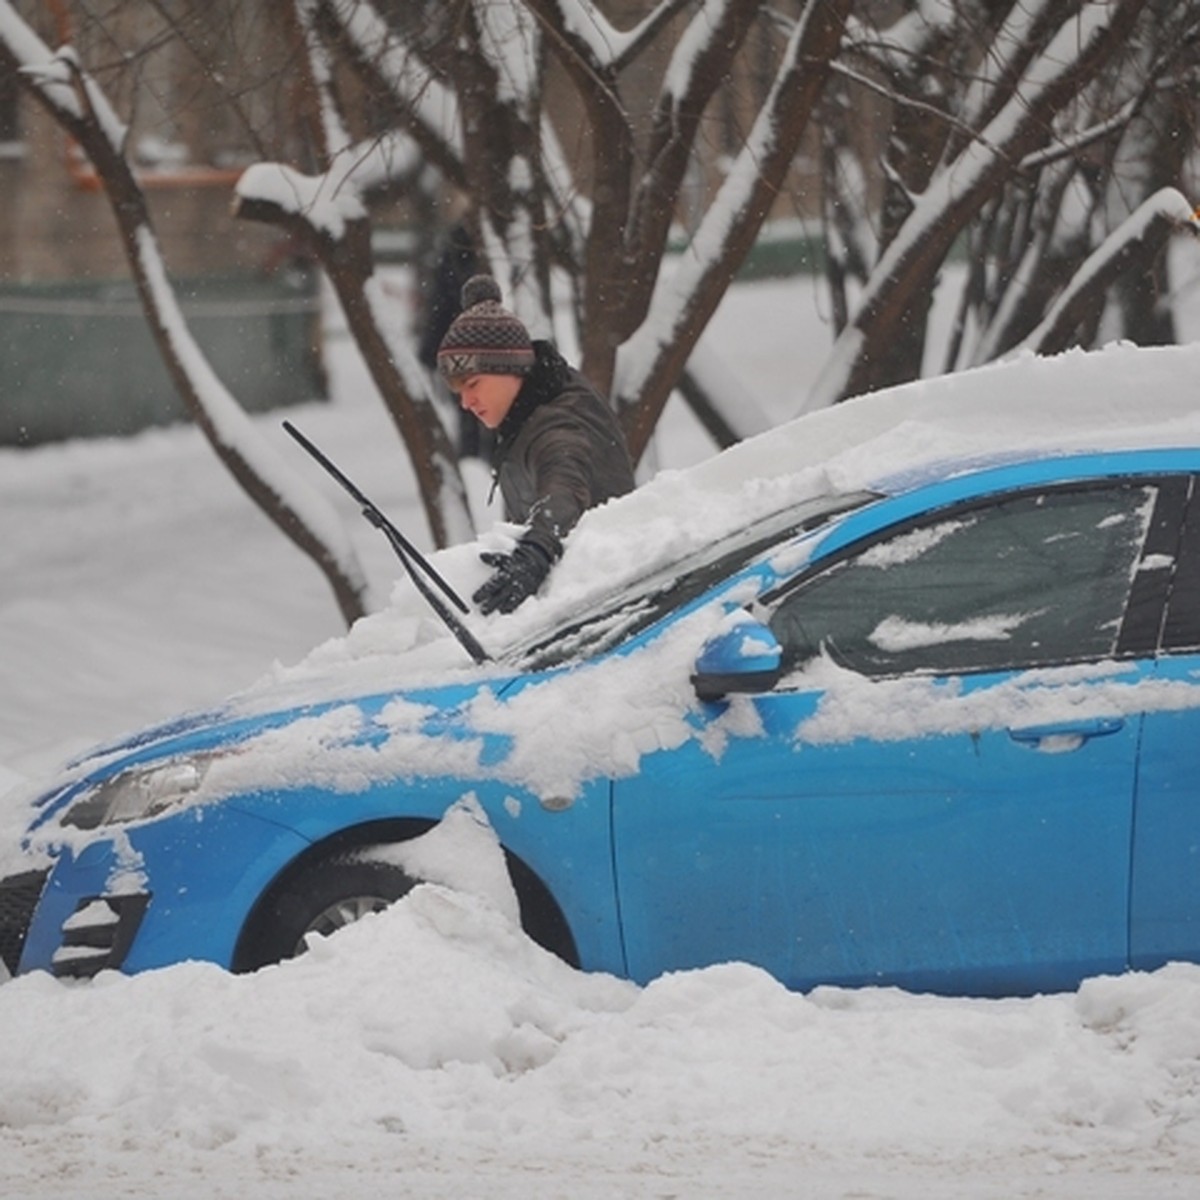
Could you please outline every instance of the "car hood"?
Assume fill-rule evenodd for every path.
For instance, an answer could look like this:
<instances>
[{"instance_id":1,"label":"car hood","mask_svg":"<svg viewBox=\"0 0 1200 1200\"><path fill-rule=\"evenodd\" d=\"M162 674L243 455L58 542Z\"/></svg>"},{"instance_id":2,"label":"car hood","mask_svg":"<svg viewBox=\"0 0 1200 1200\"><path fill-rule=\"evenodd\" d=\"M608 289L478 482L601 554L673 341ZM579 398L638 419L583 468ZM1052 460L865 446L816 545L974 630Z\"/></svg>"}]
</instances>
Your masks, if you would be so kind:
<instances>
[{"instance_id":1,"label":"car hood","mask_svg":"<svg viewBox=\"0 0 1200 1200\"><path fill-rule=\"evenodd\" d=\"M472 757L479 761L502 757L507 747L502 739L473 728L469 713L483 690L491 702L522 680L496 675L485 680L343 698L251 713L233 704L186 715L101 746L71 763L55 783L32 802L37 812L30 832L54 822L81 794L122 773L187 760L218 764L195 799L199 803L218 800L232 793L331 781L319 779L345 769L348 756L357 760L361 768L386 745L404 738L443 748L475 738ZM389 767L381 762L373 773L381 775L397 768L394 760ZM348 786L354 777L349 773L339 786ZM449 774L455 765L447 759L443 764Z\"/></svg>"},{"instance_id":2,"label":"car hood","mask_svg":"<svg viewBox=\"0 0 1200 1200\"><path fill-rule=\"evenodd\" d=\"M727 713L704 715L690 680L698 649L721 622L724 604L705 604L684 612L651 635L593 659L543 671L505 673L497 667L463 671L435 686L415 686L256 712L234 705L163 726L108 747L82 762L41 798L35 840L69 842L93 837L89 829L64 829L56 819L76 800L111 777L127 772L138 783L159 766L183 767L203 781L188 788L187 807L265 792L280 793L313 787L335 793L361 792L394 780L427 781L452 780L466 790L489 781L544 803L577 799L592 781L635 776L644 757L696 740L715 759L728 737L755 735L758 729L741 698L729 704Z\"/></svg>"}]
</instances>

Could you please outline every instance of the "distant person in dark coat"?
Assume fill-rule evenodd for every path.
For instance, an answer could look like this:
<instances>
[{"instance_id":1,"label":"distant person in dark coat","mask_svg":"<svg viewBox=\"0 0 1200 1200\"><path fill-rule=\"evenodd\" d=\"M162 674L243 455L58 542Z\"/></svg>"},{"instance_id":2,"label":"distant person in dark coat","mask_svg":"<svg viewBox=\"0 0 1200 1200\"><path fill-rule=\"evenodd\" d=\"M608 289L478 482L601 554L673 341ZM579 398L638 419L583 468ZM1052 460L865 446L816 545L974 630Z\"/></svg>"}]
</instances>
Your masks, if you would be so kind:
<instances>
[{"instance_id":1,"label":"distant person in dark coat","mask_svg":"<svg viewBox=\"0 0 1200 1200\"><path fill-rule=\"evenodd\" d=\"M478 271L478 261L471 233L467 223L460 221L449 229L435 267L423 331L418 350L419 361L433 372L437 366L437 352L448 329L461 310L461 290L466 281ZM461 455L482 456L485 448L479 424L460 409L459 436L459 451Z\"/></svg>"},{"instance_id":2,"label":"distant person in dark coat","mask_svg":"<svg viewBox=\"0 0 1200 1200\"><path fill-rule=\"evenodd\" d=\"M483 612L510 612L537 591L562 551L562 540L587 509L633 489L633 466L619 425L609 405L576 369L567 364L550 342L532 340L520 319L502 307L500 287L492 277L479 274L463 285L462 311L445 334L437 355L438 369L465 409L495 434L491 463L508 519L528 526L511 554L483 556L496 572L473 596Z\"/></svg>"}]
</instances>

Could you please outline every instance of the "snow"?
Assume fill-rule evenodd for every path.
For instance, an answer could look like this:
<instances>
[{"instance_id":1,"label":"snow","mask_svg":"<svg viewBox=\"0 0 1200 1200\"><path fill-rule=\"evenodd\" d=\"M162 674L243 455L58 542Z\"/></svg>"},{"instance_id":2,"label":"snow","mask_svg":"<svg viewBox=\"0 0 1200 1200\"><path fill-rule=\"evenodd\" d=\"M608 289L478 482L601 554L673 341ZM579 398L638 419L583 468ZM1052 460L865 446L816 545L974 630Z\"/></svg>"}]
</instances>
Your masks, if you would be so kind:
<instances>
[{"instance_id":1,"label":"snow","mask_svg":"<svg viewBox=\"0 0 1200 1200\"><path fill-rule=\"evenodd\" d=\"M283 965L238 978L204 963L74 985L36 974L0 984L0 1194L31 1198L440 1196L687 1197L1117 1198L1192 1196L1200 1172L1200 967L1090 980L1074 994L996 1001L936 998L888 989L787 991L758 969L737 963L664 976L645 987L571 969L536 947L515 928L493 837L468 795L432 833L405 849L437 881ZM0 842L16 841L23 791L92 743L240 691L247 706L338 678L348 687L409 646L441 671L447 643L392 584L402 574L384 540L335 494L376 599L395 601L344 636L324 580L238 492L196 430L176 427L134 437L0 452ZM1198 437L1191 386L1200 360L1198 343L1181 349L1022 359L972 376L973 402L948 424L958 385L932 381L914 388L902 415L878 401L807 418L780 438L753 439L719 460L676 408L667 409L674 442L657 447L661 472L632 504L589 513L598 574L630 570L711 528L800 495L909 469L932 451L985 456L1002 435L1049 448L1066 438L1044 399L1053 389L1088 413L1087 443L1116 446L1155 420L1150 441L1175 445ZM425 542L413 477L364 369L335 331L331 402L288 412L414 540ZM739 286L715 319L714 338L784 416L821 355L797 353L829 336L796 283ZM908 736L912 713L937 710L896 685L868 688L826 661L837 701L810 717L805 737ZM664 718L670 701L651 690L603 767L688 733ZM566 557L562 576L522 621L544 620L588 593L588 570ZM519 747L530 776L552 758L564 789L588 767L556 754L546 729ZM588 727L619 717L612 702L580 688L576 755L589 753ZM493 704L492 729L516 731L536 721L538 697L530 690L522 713ZM1014 685L1013 701L1042 718L1049 703L1035 671ZM393 735L419 728L422 710L399 703L383 713ZM1115 667L1081 668L1113 689L1139 687ZM286 456L289 445L275 415L252 418ZM474 551L448 553L453 581L468 576ZM334 745L354 714L333 709L325 736ZM504 617L477 625L491 645L507 635ZM678 501L695 501L697 511L671 525ZM764 473L754 489L739 482L748 467Z\"/></svg>"},{"instance_id":2,"label":"snow","mask_svg":"<svg viewBox=\"0 0 1200 1200\"><path fill-rule=\"evenodd\" d=\"M495 910L511 922L519 924L519 905L499 841L475 795L469 793L449 809L441 821L426 833L402 844L377 847L367 851L364 857L374 861L386 861L398 865L411 877L485 898Z\"/></svg>"},{"instance_id":3,"label":"snow","mask_svg":"<svg viewBox=\"0 0 1200 1200\"><path fill-rule=\"evenodd\" d=\"M285 164L264 162L251 165L240 177L236 187L236 195L241 200L254 200L275 205L283 212L301 215L316 229L334 240L342 239L347 222L361 221L367 214L357 188L324 175L314 176L304 174Z\"/></svg>"},{"instance_id":4,"label":"snow","mask_svg":"<svg viewBox=\"0 0 1200 1200\"><path fill-rule=\"evenodd\" d=\"M934 646L953 641L974 640L1006 640L1012 631L1031 617L1034 613L995 614L988 617L951 624L910 622L895 616L885 618L868 637L871 642L882 649L893 652L922 647Z\"/></svg>"}]
</instances>

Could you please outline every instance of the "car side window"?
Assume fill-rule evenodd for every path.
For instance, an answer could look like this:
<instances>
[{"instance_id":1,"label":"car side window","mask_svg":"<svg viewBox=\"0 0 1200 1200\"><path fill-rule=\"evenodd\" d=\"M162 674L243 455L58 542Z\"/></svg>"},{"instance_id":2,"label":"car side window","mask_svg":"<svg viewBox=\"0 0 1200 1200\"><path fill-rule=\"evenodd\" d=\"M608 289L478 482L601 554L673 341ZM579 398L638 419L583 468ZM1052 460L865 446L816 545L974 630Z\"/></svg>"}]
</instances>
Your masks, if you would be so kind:
<instances>
[{"instance_id":1,"label":"car side window","mask_svg":"<svg viewBox=\"0 0 1200 1200\"><path fill-rule=\"evenodd\" d=\"M1138 572L1158 489L1139 483L1069 490L1047 490L943 512L909 524L805 578L775 607L770 624L784 651L784 666L796 666L824 651L843 664L867 674L980 671L1103 658L1115 655L1132 582Z\"/></svg>"}]
</instances>

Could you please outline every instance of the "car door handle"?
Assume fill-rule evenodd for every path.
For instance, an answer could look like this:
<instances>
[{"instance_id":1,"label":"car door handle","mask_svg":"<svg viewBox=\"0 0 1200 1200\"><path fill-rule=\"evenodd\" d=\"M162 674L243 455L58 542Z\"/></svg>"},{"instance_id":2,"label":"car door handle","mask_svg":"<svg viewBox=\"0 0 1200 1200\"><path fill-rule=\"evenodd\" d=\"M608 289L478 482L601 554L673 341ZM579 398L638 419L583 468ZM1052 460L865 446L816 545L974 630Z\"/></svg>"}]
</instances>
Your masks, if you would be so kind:
<instances>
[{"instance_id":1,"label":"car door handle","mask_svg":"<svg viewBox=\"0 0 1200 1200\"><path fill-rule=\"evenodd\" d=\"M1021 728L1009 729L1009 735L1015 742L1046 752L1065 752L1077 749L1089 740L1115 734L1123 728L1125 723L1123 718L1097 718L1090 720Z\"/></svg>"}]
</instances>

